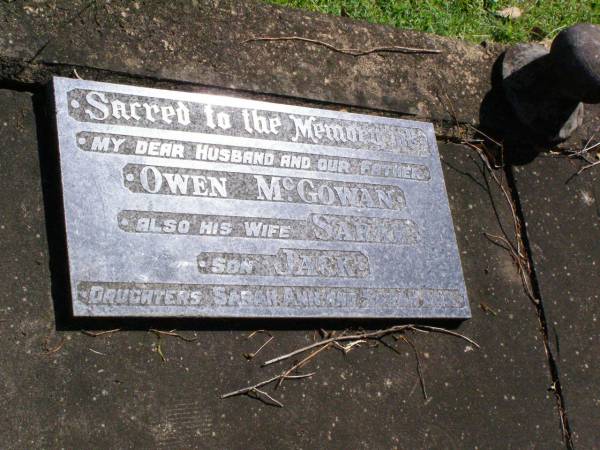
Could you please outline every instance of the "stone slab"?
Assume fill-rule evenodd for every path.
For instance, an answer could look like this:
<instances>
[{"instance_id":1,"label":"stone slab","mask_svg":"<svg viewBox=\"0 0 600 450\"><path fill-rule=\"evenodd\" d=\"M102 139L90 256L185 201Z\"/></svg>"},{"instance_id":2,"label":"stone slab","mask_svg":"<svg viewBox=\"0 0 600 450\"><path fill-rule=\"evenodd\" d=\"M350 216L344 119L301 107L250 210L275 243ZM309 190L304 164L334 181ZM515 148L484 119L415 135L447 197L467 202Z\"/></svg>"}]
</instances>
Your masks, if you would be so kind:
<instances>
[{"instance_id":1,"label":"stone slab","mask_svg":"<svg viewBox=\"0 0 600 450\"><path fill-rule=\"evenodd\" d=\"M348 19L269 5L257 1L211 0L166 2L157 0L142 3L120 0L100 5L84 1L30 2L14 2L3 5L0 11L0 26L5 32L1 38L0 55L15 60L35 58L37 63L86 67L133 75L189 82L229 89L235 89L399 112L437 120L442 119L476 123L479 105L489 87L489 69L502 49L497 45L481 46L429 34L354 21ZM340 48L368 49L374 47L400 46L438 49L440 54L381 53L357 57L305 42L244 42L251 38L261 36L297 36L324 41Z\"/></svg>"},{"instance_id":2,"label":"stone slab","mask_svg":"<svg viewBox=\"0 0 600 450\"><path fill-rule=\"evenodd\" d=\"M470 312L432 124L216 96L60 78L53 79L73 308L75 316L329 317L404 317L469 318Z\"/></svg>"},{"instance_id":3,"label":"stone slab","mask_svg":"<svg viewBox=\"0 0 600 450\"><path fill-rule=\"evenodd\" d=\"M528 165L515 168L514 173L524 216L549 330L549 341L558 365L560 379L566 404L566 410L572 430L574 443L577 448L596 448L600 439L600 367L597 362L598 346L600 342L600 273L598 269L600 262L600 173L596 167L576 175L582 164L566 158L539 157Z\"/></svg>"},{"instance_id":4,"label":"stone slab","mask_svg":"<svg viewBox=\"0 0 600 450\"><path fill-rule=\"evenodd\" d=\"M38 144L30 94L0 91L0 125L7 150L0 152L0 244L1 250L0 337L6 350L0 353L0 376L3 384L0 437L5 448L88 448L91 441L98 448L432 448L561 448L560 429L552 394L547 391L550 379L534 309L525 297L509 255L484 239L482 232L500 233L478 159L461 146L441 145L440 150L468 290L473 306L483 302L497 315L474 307L472 319L461 324L457 330L479 341L481 351L451 337L419 333L409 336L419 350L429 401L420 395L414 355L408 345L397 342L400 355L382 347L356 349L346 355L330 350L306 370L318 370L312 381L285 384L272 394L286 405L282 408L269 407L249 398L219 399L218 395L280 372L282 367L259 369L259 362L312 342L317 328L332 326L328 323L211 321L111 322L77 320L64 315L60 300L53 305L50 263L57 255L48 251L54 232L51 225L46 233L44 213L52 215L52 206L45 205L41 186L52 187L52 179L45 175L40 182L39 152L45 172L52 134L43 129L53 118L43 107L45 99L34 95L40 140ZM195 343L164 337L160 344L167 361L163 363L156 351L156 338L147 328L180 329L183 336L199 338ZM275 340L249 363L241 353L255 351L262 342L261 337L246 339L251 330L274 327ZM80 329L124 329L120 332L95 338L81 334ZM511 218L498 193L494 192L499 214L506 226ZM363 327L382 327L386 324L363 322Z\"/></svg>"}]
</instances>

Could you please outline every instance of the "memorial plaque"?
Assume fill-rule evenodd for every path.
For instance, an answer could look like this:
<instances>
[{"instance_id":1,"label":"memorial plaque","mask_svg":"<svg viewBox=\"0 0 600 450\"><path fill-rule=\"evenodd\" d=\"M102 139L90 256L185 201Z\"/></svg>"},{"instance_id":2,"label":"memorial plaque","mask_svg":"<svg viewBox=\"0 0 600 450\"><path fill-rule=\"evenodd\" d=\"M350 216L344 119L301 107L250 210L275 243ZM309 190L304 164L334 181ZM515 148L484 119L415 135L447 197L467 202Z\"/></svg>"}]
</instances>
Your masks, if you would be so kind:
<instances>
[{"instance_id":1,"label":"memorial plaque","mask_svg":"<svg viewBox=\"0 0 600 450\"><path fill-rule=\"evenodd\" d=\"M60 78L54 78L54 89L73 310L75 316L309 317L372 317L469 318L470 312L432 124L216 96Z\"/></svg>"}]
</instances>

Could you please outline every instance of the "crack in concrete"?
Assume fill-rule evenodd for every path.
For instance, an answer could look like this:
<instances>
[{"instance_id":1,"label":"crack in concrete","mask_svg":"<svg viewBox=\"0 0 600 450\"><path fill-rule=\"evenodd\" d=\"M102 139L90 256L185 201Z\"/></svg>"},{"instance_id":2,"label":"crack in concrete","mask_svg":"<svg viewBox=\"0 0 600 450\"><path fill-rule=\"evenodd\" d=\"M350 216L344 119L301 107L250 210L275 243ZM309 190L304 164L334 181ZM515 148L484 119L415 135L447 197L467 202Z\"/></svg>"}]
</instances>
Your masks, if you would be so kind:
<instances>
[{"instance_id":1,"label":"crack in concrete","mask_svg":"<svg viewBox=\"0 0 600 450\"><path fill-rule=\"evenodd\" d=\"M516 237L522 241L524 250L529 263L530 269L529 277L534 296L537 301L533 301L540 325L540 329L550 372L552 383L549 388L554 394L558 411L564 443L568 450L574 449L572 437L572 432L568 418L565 401L560 380L558 365L551 349L549 341L548 325L544 308L544 304L538 279L535 271L535 267L530 244L527 234L527 228L514 177L511 167L504 167L504 171L514 207L518 217L522 224L521 231L521 235Z\"/></svg>"}]
</instances>

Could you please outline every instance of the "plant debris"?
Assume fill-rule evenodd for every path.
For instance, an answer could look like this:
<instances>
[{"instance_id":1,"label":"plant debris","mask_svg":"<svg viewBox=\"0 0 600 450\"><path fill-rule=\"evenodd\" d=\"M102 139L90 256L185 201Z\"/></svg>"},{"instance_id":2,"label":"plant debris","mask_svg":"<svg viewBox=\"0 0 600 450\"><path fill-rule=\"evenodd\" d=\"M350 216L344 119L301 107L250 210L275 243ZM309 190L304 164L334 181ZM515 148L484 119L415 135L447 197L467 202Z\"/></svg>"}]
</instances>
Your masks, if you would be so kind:
<instances>
[{"instance_id":1,"label":"plant debris","mask_svg":"<svg viewBox=\"0 0 600 450\"><path fill-rule=\"evenodd\" d=\"M248 339L249 339L253 338L256 334L261 333L268 335L269 337L255 352L249 353L243 353L243 355L247 360L251 360L252 359L264 348L275 338L270 333L264 330L257 330L250 334L247 338Z\"/></svg>"},{"instance_id":2,"label":"plant debris","mask_svg":"<svg viewBox=\"0 0 600 450\"><path fill-rule=\"evenodd\" d=\"M50 348L50 344L51 336L47 336L44 341L43 348L44 352L49 355L54 354L60 351L66 342L66 338L65 337L61 337L60 342L55 346Z\"/></svg>"},{"instance_id":3,"label":"plant debris","mask_svg":"<svg viewBox=\"0 0 600 450\"><path fill-rule=\"evenodd\" d=\"M110 335L120 331L122 329L118 328L116 329L108 330L96 332L86 330L82 330L81 332L86 335L92 337L97 337Z\"/></svg>"},{"instance_id":4,"label":"plant debris","mask_svg":"<svg viewBox=\"0 0 600 450\"><path fill-rule=\"evenodd\" d=\"M298 41L310 43L323 46L333 51L354 56L364 56L369 54L386 52L391 53L409 53L440 54L441 50L425 48L417 48L398 46L391 46L375 47L363 50L350 48L339 48L329 43L323 41L297 36L287 36L277 37L262 36L258 37L252 37L241 42L242 44L259 41Z\"/></svg>"},{"instance_id":5,"label":"plant debris","mask_svg":"<svg viewBox=\"0 0 600 450\"><path fill-rule=\"evenodd\" d=\"M183 336L181 334L174 332L176 331L175 329L168 331L164 331L156 329L149 329L149 331L153 333L159 337L162 336L166 336L175 337L182 340L186 342L193 342L199 339L198 338L198 337L191 338Z\"/></svg>"},{"instance_id":6,"label":"plant debris","mask_svg":"<svg viewBox=\"0 0 600 450\"><path fill-rule=\"evenodd\" d=\"M512 20L516 19L522 16L522 12L520 8L516 7L507 7L502 9L495 12L495 15L502 18Z\"/></svg>"},{"instance_id":7,"label":"plant debris","mask_svg":"<svg viewBox=\"0 0 600 450\"><path fill-rule=\"evenodd\" d=\"M222 399L243 395L246 395L273 406L283 407L283 404L261 388L276 382L275 390L286 380L294 380L312 377L317 372L303 373L297 372L321 353L330 348L337 348L345 354L367 342L372 341L383 344L398 353L397 349L382 339L388 336L392 336L397 340L402 340L412 347L417 363L417 370L425 400L428 401L428 397L424 382L419 354L414 343L407 338L403 333L410 331L428 333L432 332L446 334L465 340L474 346L480 348L479 344L469 337L454 331L438 327L423 325L406 324L373 331L365 331L351 332L347 329L339 334L334 332L328 333L322 330L322 339L305 346L266 361L260 366L263 367L283 361L305 353L309 353L302 360L293 363L290 367L279 374L259 382L221 395Z\"/></svg>"}]
</instances>

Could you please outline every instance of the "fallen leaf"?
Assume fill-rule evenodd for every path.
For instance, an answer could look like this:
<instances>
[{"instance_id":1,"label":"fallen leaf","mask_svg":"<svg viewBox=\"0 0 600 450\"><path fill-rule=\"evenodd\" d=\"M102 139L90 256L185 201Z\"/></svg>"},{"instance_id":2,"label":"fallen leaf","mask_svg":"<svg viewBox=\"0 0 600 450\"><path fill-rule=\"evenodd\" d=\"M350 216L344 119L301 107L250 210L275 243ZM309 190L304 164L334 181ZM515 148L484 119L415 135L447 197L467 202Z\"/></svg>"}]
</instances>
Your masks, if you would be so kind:
<instances>
[{"instance_id":1,"label":"fallen leaf","mask_svg":"<svg viewBox=\"0 0 600 450\"><path fill-rule=\"evenodd\" d=\"M522 14L522 12L520 8L516 7L508 7L503 9L496 12L495 14L500 17L507 19L513 20L519 18Z\"/></svg>"}]
</instances>

